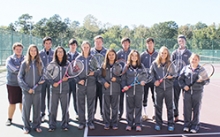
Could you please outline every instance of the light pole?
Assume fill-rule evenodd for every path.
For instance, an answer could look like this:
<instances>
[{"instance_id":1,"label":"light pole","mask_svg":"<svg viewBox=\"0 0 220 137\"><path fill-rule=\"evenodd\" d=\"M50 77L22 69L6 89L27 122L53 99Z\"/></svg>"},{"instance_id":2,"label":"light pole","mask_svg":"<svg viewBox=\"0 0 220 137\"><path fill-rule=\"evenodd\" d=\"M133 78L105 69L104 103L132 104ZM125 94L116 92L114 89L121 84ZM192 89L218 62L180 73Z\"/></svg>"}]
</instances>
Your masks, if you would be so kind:
<instances>
[{"instance_id":1,"label":"light pole","mask_svg":"<svg viewBox=\"0 0 220 137\"><path fill-rule=\"evenodd\" d=\"M30 45L32 42L32 23L34 22L28 21L27 20L27 25L29 25L30 33Z\"/></svg>"}]
</instances>

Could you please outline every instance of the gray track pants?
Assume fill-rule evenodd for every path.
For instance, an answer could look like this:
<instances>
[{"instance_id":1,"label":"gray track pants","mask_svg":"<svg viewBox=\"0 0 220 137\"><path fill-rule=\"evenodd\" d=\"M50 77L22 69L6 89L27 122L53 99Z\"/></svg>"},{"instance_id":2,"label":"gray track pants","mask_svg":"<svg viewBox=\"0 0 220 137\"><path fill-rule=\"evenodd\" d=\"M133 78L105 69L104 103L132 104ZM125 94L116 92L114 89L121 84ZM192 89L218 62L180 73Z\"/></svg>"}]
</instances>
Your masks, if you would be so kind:
<instances>
[{"instance_id":1,"label":"gray track pants","mask_svg":"<svg viewBox=\"0 0 220 137\"><path fill-rule=\"evenodd\" d=\"M77 84L76 90L77 94L76 92L77 100L77 109L79 117L79 123L84 125L86 124L85 111L85 106L87 106L88 114L88 123L92 123L94 119L95 109L95 105L96 89L96 85L88 86L84 86ZM87 98L87 101L85 101L85 98ZM87 104L84 103L87 102Z\"/></svg>"},{"instance_id":2,"label":"gray track pants","mask_svg":"<svg viewBox=\"0 0 220 137\"><path fill-rule=\"evenodd\" d=\"M156 87L155 90L155 105L156 123L157 125L162 126L163 121L162 118L162 114L163 100L165 99L166 108L167 108L168 125L170 126L174 125L174 119L173 121L174 114L173 110L174 102L173 87L166 88L166 90L165 90L161 88Z\"/></svg>"},{"instance_id":3,"label":"gray track pants","mask_svg":"<svg viewBox=\"0 0 220 137\"><path fill-rule=\"evenodd\" d=\"M39 128L41 123L40 115L41 101L41 94L39 93L37 94L23 94L22 99L22 106L23 104L22 113L22 119L24 123L24 127L25 129L30 131L31 126L30 125L30 113L32 105L33 105L33 118L32 122L33 120L32 127L34 129Z\"/></svg>"},{"instance_id":4,"label":"gray track pants","mask_svg":"<svg viewBox=\"0 0 220 137\"><path fill-rule=\"evenodd\" d=\"M118 123L118 117L119 101L119 94L117 95L118 94L114 95L107 95L103 94L102 98L103 112L103 116L104 122L105 124L109 124L109 126L112 122L113 125L117 125Z\"/></svg>"},{"instance_id":5,"label":"gray track pants","mask_svg":"<svg viewBox=\"0 0 220 137\"><path fill-rule=\"evenodd\" d=\"M61 128L65 128L68 127L69 117L68 110L69 106L68 108L69 96L69 92L67 91L62 91L61 93L57 92L53 92L53 90L50 94L50 107L49 112L50 110L49 117L49 127L52 128L56 128L56 124L57 112L59 102L60 100L61 105L62 115Z\"/></svg>"},{"instance_id":6,"label":"gray track pants","mask_svg":"<svg viewBox=\"0 0 220 137\"><path fill-rule=\"evenodd\" d=\"M201 103L202 97L202 91L193 91L191 95L191 91L187 91L185 92L184 93L184 127L193 128L191 129L199 130L199 116ZM193 114L193 118L192 116Z\"/></svg>"}]
</instances>

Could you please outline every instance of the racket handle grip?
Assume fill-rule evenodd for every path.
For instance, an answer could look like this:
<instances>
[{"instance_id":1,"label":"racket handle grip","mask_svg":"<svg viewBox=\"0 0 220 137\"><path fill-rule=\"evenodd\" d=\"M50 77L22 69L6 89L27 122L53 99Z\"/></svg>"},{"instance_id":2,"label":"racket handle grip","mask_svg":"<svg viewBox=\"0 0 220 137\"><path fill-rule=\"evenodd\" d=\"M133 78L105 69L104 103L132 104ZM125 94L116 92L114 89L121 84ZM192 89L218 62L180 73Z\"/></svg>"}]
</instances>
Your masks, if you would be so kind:
<instances>
[{"instance_id":1,"label":"racket handle grip","mask_svg":"<svg viewBox=\"0 0 220 137\"><path fill-rule=\"evenodd\" d=\"M31 89L35 90L37 88L38 84L37 84Z\"/></svg>"},{"instance_id":2,"label":"racket handle grip","mask_svg":"<svg viewBox=\"0 0 220 137\"><path fill-rule=\"evenodd\" d=\"M58 84L62 83L62 80L60 80L59 79Z\"/></svg>"},{"instance_id":3,"label":"racket handle grip","mask_svg":"<svg viewBox=\"0 0 220 137\"><path fill-rule=\"evenodd\" d=\"M131 87L131 86L127 86L129 90ZM124 88L123 90L122 88L122 92L125 92Z\"/></svg>"}]
</instances>

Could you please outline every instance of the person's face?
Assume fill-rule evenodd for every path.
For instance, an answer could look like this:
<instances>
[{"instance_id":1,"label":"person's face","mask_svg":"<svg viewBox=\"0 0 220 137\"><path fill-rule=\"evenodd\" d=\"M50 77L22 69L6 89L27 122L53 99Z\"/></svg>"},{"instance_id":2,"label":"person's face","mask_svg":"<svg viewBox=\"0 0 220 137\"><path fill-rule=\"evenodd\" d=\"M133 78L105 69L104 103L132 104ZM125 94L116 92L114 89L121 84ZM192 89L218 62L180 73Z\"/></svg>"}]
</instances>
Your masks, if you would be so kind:
<instances>
[{"instance_id":1,"label":"person's face","mask_svg":"<svg viewBox=\"0 0 220 137\"><path fill-rule=\"evenodd\" d=\"M98 38L99 39L95 39L94 44L95 44L95 48L98 49L102 49L103 42L102 39Z\"/></svg>"},{"instance_id":2,"label":"person's face","mask_svg":"<svg viewBox=\"0 0 220 137\"><path fill-rule=\"evenodd\" d=\"M136 62L138 60L138 56L137 52L133 52L131 55L131 60L132 62Z\"/></svg>"},{"instance_id":3,"label":"person's face","mask_svg":"<svg viewBox=\"0 0 220 137\"><path fill-rule=\"evenodd\" d=\"M35 58L37 54L37 49L35 47L31 47L30 49L30 53L29 51L31 58Z\"/></svg>"},{"instance_id":4,"label":"person's face","mask_svg":"<svg viewBox=\"0 0 220 137\"><path fill-rule=\"evenodd\" d=\"M82 44L82 49L84 53L89 53L90 48L89 44L84 44L83 46Z\"/></svg>"},{"instance_id":5,"label":"person's face","mask_svg":"<svg viewBox=\"0 0 220 137\"><path fill-rule=\"evenodd\" d=\"M128 49L130 46L129 40L128 42L127 40L123 42L122 45L122 46L124 50L128 50Z\"/></svg>"},{"instance_id":6,"label":"person's face","mask_svg":"<svg viewBox=\"0 0 220 137\"><path fill-rule=\"evenodd\" d=\"M64 55L64 53L63 49L59 48L57 51L57 57L60 59L62 59Z\"/></svg>"},{"instance_id":7,"label":"person's face","mask_svg":"<svg viewBox=\"0 0 220 137\"><path fill-rule=\"evenodd\" d=\"M153 50L154 48L154 43L151 41L150 41L146 43L146 46L148 50Z\"/></svg>"},{"instance_id":8,"label":"person's face","mask_svg":"<svg viewBox=\"0 0 220 137\"><path fill-rule=\"evenodd\" d=\"M45 41L44 45L45 49L49 50L52 46L52 41L48 40L46 41Z\"/></svg>"},{"instance_id":9,"label":"person's face","mask_svg":"<svg viewBox=\"0 0 220 137\"><path fill-rule=\"evenodd\" d=\"M116 57L115 53L114 52L110 52L109 51L108 56L109 61L114 61Z\"/></svg>"},{"instance_id":10,"label":"person's face","mask_svg":"<svg viewBox=\"0 0 220 137\"><path fill-rule=\"evenodd\" d=\"M197 66L198 65L200 60L199 59L197 56L195 56L190 59L190 64L193 66Z\"/></svg>"},{"instance_id":11,"label":"person's face","mask_svg":"<svg viewBox=\"0 0 220 137\"><path fill-rule=\"evenodd\" d=\"M179 44L180 48L184 48L186 44L186 43L185 39L181 38L178 38L178 46Z\"/></svg>"},{"instance_id":12,"label":"person's face","mask_svg":"<svg viewBox=\"0 0 220 137\"><path fill-rule=\"evenodd\" d=\"M69 46L71 51L75 51L77 47L77 44L75 43L70 45Z\"/></svg>"},{"instance_id":13,"label":"person's face","mask_svg":"<svg viewBox=\"0 0 220 137\"><path fill-rule=\"evenodd\" d=\"M22 52L23 48L19 46L16 46L14 49L14 51L15 55L20 56L22 55Z\"/></svg>"},{"instance_id":14,"label":"person's face","mask_svg":"<svg viewBox=\"0 0 220 137\"><path fill-rule=\"evenodd\" d=\"M166 50L162 50L164 51L160 52L160 55L163 60L167 60L166 59L168 55L168 51Z\"/></svg>"}]
</instances>

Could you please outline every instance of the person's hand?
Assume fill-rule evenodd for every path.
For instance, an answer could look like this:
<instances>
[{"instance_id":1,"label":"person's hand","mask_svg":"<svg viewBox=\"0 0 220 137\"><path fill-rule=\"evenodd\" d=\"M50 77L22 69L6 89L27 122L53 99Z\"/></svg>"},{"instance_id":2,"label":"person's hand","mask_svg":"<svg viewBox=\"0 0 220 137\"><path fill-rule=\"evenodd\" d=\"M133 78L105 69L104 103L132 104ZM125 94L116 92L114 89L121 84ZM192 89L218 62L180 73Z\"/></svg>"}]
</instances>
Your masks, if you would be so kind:
<instances>
[{"instance_id":1,"label":"person's hand","mask_svg":"<svg viewBox=\"0 0 220 137\"><path fill-rule=\"evenodd\" d=\"M158 80L156 81L155 81L154 85L157 86L161 85L160 84L159 80Z\"/></svg>"},{"instance_id":2,"label":"person's hand","mask_svg":"<svg viewBox=\"0 0 220 137\"><path fill-rule=\"evenodd\" d=\"M111 81L114 82L116 81L116 78L114 77L112 77Z\"/></svg>"},{"instance_id":3,"label":"person's hand","mask_svg":"<svg viewBox=\"0 0 220 137\"><path fill-rule=\"evenodd\" d=\"M106 83L105 81L104 86L106 89L109 88L110 85L107 81Z\"/></svg>"},{"instance_id":4,"label":"person's hand","mask_svg":"<svg viewBox=\"0 0 220 137\"><path fill-rule=\"evenodd\" d=\"M43 81L38 82L38 84L42 84L46 81L45 80L41 80Z\"/></svg>"},{"instance_id":5,"label":"person's hand","mask_svg":"<svg viewBox=\"0 0 220 137\"><path fill-rule=\"evenodd\" d=\"M53 87L58 87L59 85L58 81L57 83L56 81L53 85Z\"/></svg>"},{"instance_id":6,"label":"person's hand","mask_svg":"<svg viewBox=\"0 0 220 137\"><path fill-rule=\"evenodd\" d=\"M68 77L64 76L62 80L63 81L67 81L68 79Z\"/></svg>"},{"instance_id":7,"label":"person's hand","mask_svg":"<svg viewBox=\"0 0 220 137\"><path fill-rule=\"evenodd\" d=\"M189 89L189 86L185 86L184 89L186 91L190 90Z\"/></svg>"},{"instance_id":8,"label":"person's hand","mask_svg":"<svg viewBox=\"0 0 220 137\"><path fill-rule=\"evenodd\" d=\"M170 79L174 78L172 77L174 76L169 75L165 78Z\"/></svg>"},{"instance_id":9,"label":"person's hand","mask_svg":"<svg viewBox=\"0 0 220 137\"><path fill-rule=\"evenodd\" d=\"M94 71L90 71L88 75L91 76L95 75L94 74Z\"/></svg>"},{"instance_id":10,"label":"person's hand","mask_svg":"<svg viewBox=\"0 0 220 137\"><path fill-rule=\"evenodd\" d=\"M85 81L83 80L81 80L78 82L80 85L84 85Z\"/></svg>"},{"instance_id":11,"label":"person's hand","mask_svg":"<svg viewBox=\"0 0 220 137\"><path fill-rule=\"evenodd\" d=\"M196 81L198 82L202 82L204 81L200 78Z\"/></svg>"},{"instance_id":12,"label":"person's hand","mask_svg":"<svg viewBox=\"0 0 220 137\"><path fill-rule=\"evenodd\" d=\"M127 91L129 89L128 86L126 86L122 89L125 91Z\"/></svg>"},{"instance_id":13,"label":"person's hand","mask_svg":"<svg viewBox=\"0 0 220 137\"><path fill-rule=\"evenodd\" d=\"M142 80L140 84L143 86L145 85L145 82L143 81Z\"/></svg>"},{"instance_id":14,"label":"person's hand","mask_svg":"<svg viewBox=\"0 0 220 137\"><path fill-rule=\"evenodd\" d=\"M28 92L29 94L33 94L34 92L33 88L32 90L31 88Z\"/></svg>"}]
</instances>

